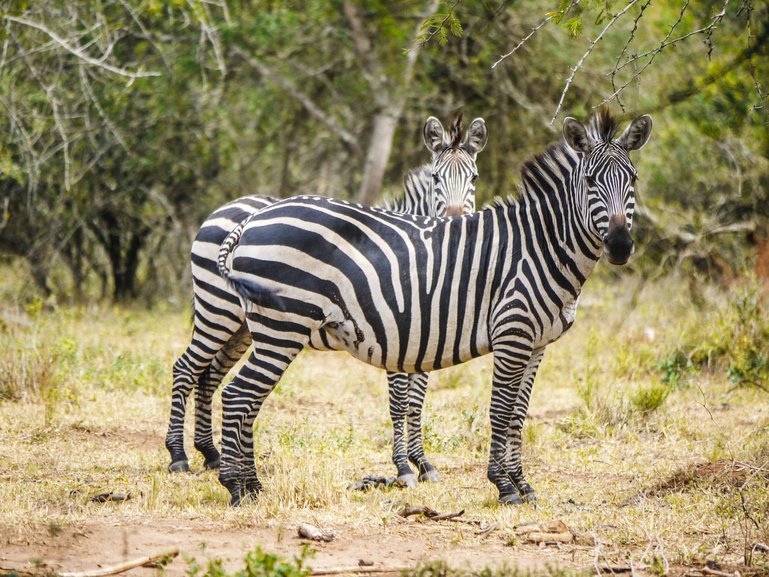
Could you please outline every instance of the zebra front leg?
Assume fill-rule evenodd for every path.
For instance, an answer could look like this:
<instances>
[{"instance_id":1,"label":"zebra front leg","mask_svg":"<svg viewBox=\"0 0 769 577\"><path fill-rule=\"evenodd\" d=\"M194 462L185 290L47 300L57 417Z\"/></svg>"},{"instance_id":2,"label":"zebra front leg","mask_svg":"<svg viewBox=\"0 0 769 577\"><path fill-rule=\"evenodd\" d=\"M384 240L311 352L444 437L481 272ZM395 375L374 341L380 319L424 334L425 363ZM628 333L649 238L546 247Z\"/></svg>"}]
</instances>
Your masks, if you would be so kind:
<instances>
[{"instance_id":1,"label":"zebra front leg","mask_svg":"<svg viewBox=\"0 0 769 577\"><path fill-rule=\"evenodd\" d=\"M440 474L427 459L424 451L422 431L422 413L428 382L429 373L414 373L409 375L409 381L408 398L409 402L408 419L408 450L409 460L417 467L419 475L418 480L422 482L439 482Z\"/></svg>"},{"instance_id":2,"label":"zebra front leg","mask_svg":"<svg viewBox=\"0 0 769 577\"><path fill-rule=\"evenodd\" d=\"M414 487L417 483L417 478L408 463L408 457L406 443L405 422L409 404L409 375L405 373L388 372L387 373L389 399L389 408L393 431L393 449L392 460L397 470L397 479L407 487Z\"/></svg>"},{"instance_id":3,"label":"zebra front leg","mask_svg":"<svg viewBox=\"0 0 769 577\"><path fill-rule=\"evenodd\" d=\"M523 471L521 455L522 432L528 409L531 394L536 374L544 354L544 347L533 351L532 355L526 366L518 392L507 433L505 468L511 481L517 488L523 501L536 504L536 492L526 480Z\"/></svg>"},{"instance_id":4,"label":"zebra front leg","mask_svg":"<svg viewBox=\"0 0 769 577\"><path fill-rule=\"evenodd\" d=\"M251 338L247 328L245 322L232 336L216 355L208 370L200 379L196 390L195 417L195 439L194 446L204 456L204 469L217 469L220 465L220 454L214 445L212 425L212 399L216 390L229 371L246 352L251 342Z\"/></svg>"},{"instance_id":5,"label":"zebra front leg","mask_svg":"<svg viewBox=\"0 0 769 577\"><path fill-rule=\"evenodd\" d=\"M531 356L531 349L519 342L511 342L503 346L495 344L492 391L490 408L491 442L487 477L499 490L499 502L503 504L522 504L523 500L518 488L507 471L507 456L508 434L523 376Z\"/></svg>"}]
</instances>

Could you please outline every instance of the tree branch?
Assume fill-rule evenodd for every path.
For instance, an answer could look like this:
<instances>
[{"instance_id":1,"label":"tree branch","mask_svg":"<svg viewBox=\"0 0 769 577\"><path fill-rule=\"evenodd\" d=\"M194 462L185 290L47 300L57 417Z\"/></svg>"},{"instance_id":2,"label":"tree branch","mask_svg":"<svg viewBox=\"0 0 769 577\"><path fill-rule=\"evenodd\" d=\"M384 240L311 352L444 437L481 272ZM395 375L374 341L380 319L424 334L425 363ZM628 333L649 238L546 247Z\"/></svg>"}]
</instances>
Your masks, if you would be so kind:
<instances>
[{"instance_id":1,"label":"tree branch","mask_svg":"<svg viewBox=\"0 0 769 577\"><path fill-rule=\"evenodd\" d=\"M231 46L232 53L240 57L268 81L289 93L295 99L300 102L310 115L323 123L334 133L340 137L342 141L346 143L356 155L361 156L362 152L357 137L338 124L334 119L324 112L305 94L298 89L294 83L287 79L281 77L261 61L246 52L238 46Z\"/></svg>"},{"instance_id":2,"label":"tree branch","mask_svg":"<svg viewBox=\"0 0 769 577\"><path fill-rule=\"evenodd\" d=\"M698 34L705 34L709 40L709 35L723 18L726 12L726 8L730 0L725 0L720 12L713 17L709 25L690 32L672 40L669 39L673 31L681 21L686 10L689 4L689 0L687 1L682 8L677 21L673 25L663 41L656 48L634 56L618 67L616 66L610 73L612 76L630 64L637 61L642 58L650 56L649 60L618 89L615 89L612 94L605 98L597 107L607 103L614 99L618 95L637 78L641 76L646 69L651 65L657 55L666 47L678 43ZM709 47L708 55L713 49Z\"/></svg>"},{"instance_id":3,"label":"tree branch","mask_svg":"<svg viewBox=\"0 0 769 577\"><path fill-rule=\"evenodd\" d=\"M140 71L134 72L108 64L103 60L110 53L106 51L102 58L98 59L92 57L85 53L82 48L70 45L64 38L62 38L42 24L21 17L9 15L3 15L4 20L28 26L41 31L62 48L87 63L132 80L139 78L160 76L159 72L150 71L144 72Z\"/></svg>"},{"instance_id":4,"label":"tree branch","mask_svg":"<svg viewBox=\"0 0 769 577\"><path fill-rule=\"evenodd\" d=\"M553 19L554 14L549 15L530 31L528 35L523 38L511 51L505 54L492 64L491 69L495 68L498 64L513 54L522 46L539 30L546 25L549 21ZM563 10L564 14L581 2L581 0L573 0L571 4L567 8Z\"/></svg>"},{"instance_id":5,"label":"tree branch","mask_svg":"<svg viewBox=\"0 0 769 577\"><path fill-rule=\"evenodd\" d=\"M573 81L576 74L590 55L595 47L603 38L606 33L616 22L620 18L640 0L631 0L625 7L625 8L613 16L612 18L595 39L591 41L589 47L572 70L570 75L567 80L563 90L555 112L551 120L551 124L553 124L561 109L566 95Z\"/></svg>"}]
</instances>

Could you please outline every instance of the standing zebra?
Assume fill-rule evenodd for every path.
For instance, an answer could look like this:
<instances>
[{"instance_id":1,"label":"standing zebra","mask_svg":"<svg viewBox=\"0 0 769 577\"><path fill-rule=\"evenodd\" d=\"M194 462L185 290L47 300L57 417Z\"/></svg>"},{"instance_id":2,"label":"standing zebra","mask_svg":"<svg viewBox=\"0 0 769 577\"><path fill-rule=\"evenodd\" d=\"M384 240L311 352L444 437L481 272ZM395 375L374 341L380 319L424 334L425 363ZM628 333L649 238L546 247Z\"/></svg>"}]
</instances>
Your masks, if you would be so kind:
<instances>
[{"instance_id":1,"label":"standing zebra","mask_svg":"<svg viewBox=\"0 0 769 577\"><path fill-rule=\"evenodd\" d=\"M604 253L611 264L621 265L628 261L634 247L630 232L634 207L636 172L628 153L645 145L653 124L648 114L635 119L616 141L617 124L607 111L596 112L587 127L571 117L565 120L562 140L523 165L519 200L507 199L472 215L441 219L406 216L343 201L307 196L286 200L263 209L243 228L239 243L233 248L229 282L241 294L254 349L237 375L223 390L222 462L218 480L230 491L233 505L262 489L256 473L252 427L263 402L293 359L319 330L331 348L347 351L364 362L394 371L418 372L452 366L493 351L494 357L490 412L491 440L487 477L497 487L502 504L536 500L534 491L524 478L520 454L521 434L534 378L545 348L573 324L580 290Z\"/></svg>"},{"instance_id":2,"label":"standing zebra","mask_svg":"<svg viewBox=\"0 0 769 577\"><path fill-rule=\"evenodd\" d=\"M190 345L175 363L171 410L166 445L171 457L170 471L189 471L189 464L184 448L184 423L187 399L192 390L196 390L195 448L204 455L206 469L219 467L220 455L212 440L212 395L224 377L245 352L251 341L238 295L217 272L217 258L221 244L231 231L240 230L249 217L278 200L269 197L249 196L233 201L216 210L202 225L192 245L192 268L194 299L194 328ZM476 156L485 146L488 137L484 119L475 118L463 138L460 114L447 134L439 120L431 116L425 123L423 135L426 146L432 153L432 162L409 172L405 177L403 195L389 202L391 210L426 216L469 213L475 210ZM437 472L424 456L421 432L421 415L427 382L426 373L411 374L390 372L388 378L394 443L393 458L400 481L410 486L416 484L416 478L408 463L410 458L417 467L421 480L437 480ZM328 348L319 334L312 343L317 348ZM403 423L408 415L408 450Z\"/></svg>"}]
</instances>

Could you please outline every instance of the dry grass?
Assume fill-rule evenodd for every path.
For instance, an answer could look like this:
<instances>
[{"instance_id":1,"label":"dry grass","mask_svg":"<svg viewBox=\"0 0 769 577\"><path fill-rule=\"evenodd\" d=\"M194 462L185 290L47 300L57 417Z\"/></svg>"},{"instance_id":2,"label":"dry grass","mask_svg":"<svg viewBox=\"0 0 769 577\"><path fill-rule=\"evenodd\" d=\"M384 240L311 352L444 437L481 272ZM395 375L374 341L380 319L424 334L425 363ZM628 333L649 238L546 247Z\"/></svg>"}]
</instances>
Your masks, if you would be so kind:
<instances>
[{"instance_id":1,"label":"dry grass","mask_svg":"<svg viewBox=\"0 0 769 577\"><path fill-rule=\"evenodd\" d=\"M540 498L540 507L501 508L485 473L489 436L490 357L433 374L425 415L426 447L444 481L407 491L386 489L363 493L346 491L347 484L369 473L393 474L385 375L340 353L304 352L265 405L257 423L258 468L266 490L257 502L232 510L214 472L201 472L202 460L191 447L192 427L188 424L193 473L173 476L166 472L168 457L163 445L169 401L171 363L187 344L188 312L100 307L28 314L8 309L3 314L23 317L23 323L4 322L0 331L0 367L16 372L13 396L0 403L0 503L0 534L6 539L30 539L99 517L119 523L141 518L145 523L204 518L212 528L274 526L295 522L378 531L397 522L396 511L406 501L442 511L465 509L467 517L496 521L505 536L520 522L558 517L575 530L597 538L596 555L611 562L688 563L701 558L741 563L746 542L769 540L769 463L769 397L758 387L734 387L724 372L696 372L652 402L635 400L646 394L638 391L659 389L663 375L657 365L703 322L703 312L693 310L683 285L670 280L643 290L638 306L631 308L623 295L631 290L599 279L589 282L575 328L547 351L537 382L524 435L524 464ZM133 498L121 503L94 503L89 497L105 491L123 491ZM470 543L480 538L471 532L457 530L448 539Z\"/></svg>"}]
</instances>

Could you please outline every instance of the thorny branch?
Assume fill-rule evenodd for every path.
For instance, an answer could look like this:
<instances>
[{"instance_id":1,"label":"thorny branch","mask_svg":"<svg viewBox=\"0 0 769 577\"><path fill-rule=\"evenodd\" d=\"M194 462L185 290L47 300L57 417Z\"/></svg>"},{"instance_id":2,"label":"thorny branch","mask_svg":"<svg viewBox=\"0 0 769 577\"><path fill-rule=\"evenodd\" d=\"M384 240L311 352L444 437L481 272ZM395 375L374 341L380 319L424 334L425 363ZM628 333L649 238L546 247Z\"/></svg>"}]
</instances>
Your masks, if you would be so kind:
<instances>
[{"instance_id":1,"label":"thorny branch","mask_svg":"<svg viewBox=\"0 0 769 577\"><path fill-rule=\"evenodd\" d=\"M566 82L551 122L553 124L561 109L566 95L573 81L576 74L581 68L596 46L603 38L607 31L628 11L640 0L631 0L623 9L612 17L612 18L602 30L595 39L592 40L588 48L572 70Z\"/></svg>"},{"instance_id":2,"label":"thorny branch","mask_svg":"<svg viewBox=\"0 0 769 577\"><path fill-rule=\"evenodd\" d=\"M767 95L764 91L757 74L751 53L748 59L748 63L751 76L754 82L755 90L763 104L767 101ZM746 37L748 50L752 50L751 43L751 39L753 38L751 26L751 19L753 10L752 3L748 0L746 0L738 12L738 15L744 8L747 13ZM765 104L755 105L753 109L763 109Z\"/></svg>"},{"instance_id":3,"label":"thorny branch","mask_svg":"<svg viewBox=\"0 0 769 577\"><path fill-rule=\"evenodd\" d=\"M614 69L611 73L611 79L612 89L616 91L615 81L616 71L620 61L626 52L629 46L632 42L638 29L638 24L642 17L647 7L651 4L651 0L647 0L641 7L638 14L634 20L633 27L622 49L618 55L615 64ZM618 96L617 101L621 109L625 111L624 106Z\"/></svg>"},{"instance_id":4,"label":"thorny branch","mask_svg":"<svg viewBox=\"0 0 769 577\"><path fill-rule=\"evenodd\" d=\"M709 25L698 29L671 40L670 37L673 31L681 21L689 5L689 1L687 1L682 8L677 21L673 25L665 38L656 48L634 56L618 67L616 66L609 74L615 74L630 64L648 56L650 56L649 60L619 88L614 90L611 95L605 98L597 107L601 106L611 101L616 97L636 79L641 76L652 63L657 55L666 47L678 43L698 34L708 34L712 32L722 20L725 15L727 6L730 0L725 0L720 12L713 17Z\"/></svg>"},{"instance_id":5,"label":"thorny branch","mask_svg":"<svg viewBox=\"0 0 769 577\"><path fill-rule=\"evenodd\" d=\"M549 15L530 31L528 35L523 38L512 50L502 56L492 64L491 69L495 68L498 64L513 54L522 46L539 30L552 20L554 16L553 14ZM562 13L566 13L581 2L581 0L573 0L572 2Z\"/></svg>"}]
</instances>

